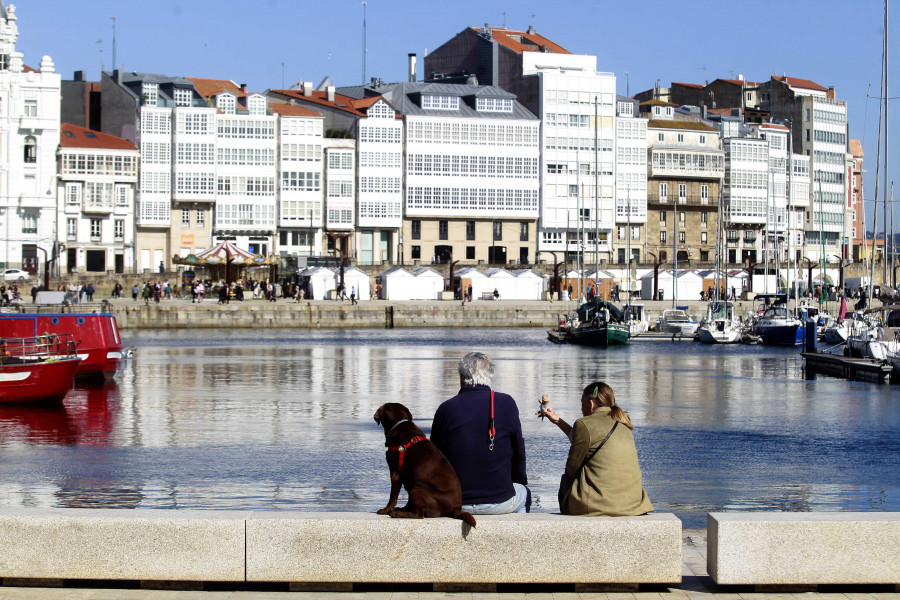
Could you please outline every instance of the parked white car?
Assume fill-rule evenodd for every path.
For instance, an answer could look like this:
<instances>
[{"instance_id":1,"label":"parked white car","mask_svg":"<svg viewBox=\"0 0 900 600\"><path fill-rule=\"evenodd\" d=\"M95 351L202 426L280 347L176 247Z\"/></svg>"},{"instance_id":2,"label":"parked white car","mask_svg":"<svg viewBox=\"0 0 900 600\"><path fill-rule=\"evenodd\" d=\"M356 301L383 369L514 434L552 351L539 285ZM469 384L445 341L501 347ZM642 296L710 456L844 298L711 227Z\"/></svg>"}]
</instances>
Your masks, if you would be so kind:
<instances>
[{"instance_id":1,"label":"parked white car","mask_svg":"<svg viewBox=\"0 0 900 600\"><path fill-rule=\"evenodd\" d=\"M2 272L5 282L20 282L28 280L31 276L28 272L18 269L7 269Z\"/></svg>"}]
</instances>

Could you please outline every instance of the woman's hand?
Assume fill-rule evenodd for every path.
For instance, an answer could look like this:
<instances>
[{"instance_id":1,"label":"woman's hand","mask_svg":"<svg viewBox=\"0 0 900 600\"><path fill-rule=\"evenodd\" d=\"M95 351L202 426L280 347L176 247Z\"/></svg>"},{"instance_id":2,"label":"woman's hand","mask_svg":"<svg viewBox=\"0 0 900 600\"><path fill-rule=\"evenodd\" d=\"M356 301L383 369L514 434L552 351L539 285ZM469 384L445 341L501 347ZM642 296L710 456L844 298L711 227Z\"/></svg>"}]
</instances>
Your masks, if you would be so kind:
<instances>
[{"instance_id":1,"label":"woman's hand","mask_svg":"<svg viewBox=\"0 0 900 600\"><path fill-rule=\"evenodd\" d=\"M561 418L558 416L550 405L545 405L542 411L538 411L538 415L543 414L551 423L556 424Z\"/></svg>"}]
</instances>

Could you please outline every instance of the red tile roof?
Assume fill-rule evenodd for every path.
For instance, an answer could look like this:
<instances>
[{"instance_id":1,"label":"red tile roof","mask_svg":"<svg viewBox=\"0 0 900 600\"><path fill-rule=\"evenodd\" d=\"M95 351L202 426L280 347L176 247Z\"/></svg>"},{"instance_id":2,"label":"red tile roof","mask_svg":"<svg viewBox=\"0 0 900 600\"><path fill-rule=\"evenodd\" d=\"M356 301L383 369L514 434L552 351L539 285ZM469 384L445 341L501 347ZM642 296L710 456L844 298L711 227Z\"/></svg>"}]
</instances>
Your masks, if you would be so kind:
<instances>
[{"instance_id":1,"label":"red tile roof","mask_svg":"<svg viewBox=\"0 0 900 600\"><path fill-rule=\"evenodd\" d=\"M863 157L864 155L860 140L850 139L849 142L849 147L851 154L855 157Z\"/></svg>"},{"instance_id":2,"label":"red tile roof","mask_svg":"<svg viewBox=\"0 0 900 600\"><path fill-rule=\"evenodd\" d=\"M785 76L781 77L777 76L773 76L773 79L780 81L791 87L795 87L821 91L826 91L829 89L810 80L790 77Z\"/></svg>"},{"instance_id":3,"label":"red tile roof","mask_svg":"<svg viewBox=\"0 0 900 600\"><path fill-rule=\"evenodd\" d=\"M210 79L187 77L187 79L194 83L194 87L200 95L207 99L223 92L229 92L240 98L247 96L246 92L242 91L240 87L234 82L230 80Z\"/></svg>"},{"instance_id":4,"label":"red tile roof","mask_svg":"<svg viewBox=\"0 0 900 600\"><path fill-rule=\"evenodd\" d=\"M326 91L321 91L313 90L310 96L306 96L301 90L287 89L276 89L271 92L292 98L297 100L303 102L325 106L346 112L361 117L367 116L367 109L378 100L381 99L381 96L366 97L361 99L357 99L335 93L333 102L328 101Z\"/></svg>"},{"instance_id":5,"label":"red tile roof","mask_svg":"<svg viewBox=\"0 0 900 600\"><path fill-rule=\"evenodd\" d=\"M536 33L530 33L527 31L520 31L497 27L491 27L490 29L493 39L503 46L518 53L527 52L542 52L542 46L552 53L565 54L571 54L571 52L542 36ZM480 32L481 27L472 27L471 29Z\"/></svg>"},{"instance_id":6,"label":"red tile roof","mask_svg":"<svg viewBox=\"0 0 900 600\"><path fill-rule=\"evenodd\" d=\"M289 104L276 103L272 102L267 107L275 114L283 116L321 117L324 116L321 114L303 107Z\"/></svg>"},{"instance_id":7,"label":"red tile roof","mask_svg":"<svg viewBox=\"0 0 900 600\"><path fill-rule=\"evenodd\" d=\"M650 119L647 126L650 129L656 128L669 129L679 129L701 131L717 132L717 129L704 123L697 121L675 120L654 120Z\"/></svg>"},{"instance_id":8,"label":"red tile roof","mask_svg":"<svg viewBox=\"0 0 900 600\"><path fill-rule=\"evenodd\" d=\"M94 131L69 123L61 123L60 146L66 148L85 148L108 149L137 150L136 146L130 141L112 135Z\"/></svg>"},{"instance_id":9,"label":"red tile roof","mask_svg":"<svg viewBox=\"0 0 900 600\"><path fill-rule=\"evenodd\" d=\"M672 86L677 85L685 87L697 89L701 89L705 87L705 86L700 84L686 83L676 82L672 82Z\"/></svg>"},{"instance_id":10,"label":"red tile roof","mask_svg":"<svg viewBox=\"0 0 900 600\"><path fill-rule=\"evenodd\" d=\"M640 103L639 106L667 106L676 107L679 106L673 103L667 102L657 99L652 99Z\"/></svg>"},{"instance_id":11,"label":"red tile roof","mask_svg":"<svg viewBox=\"0 0 900 600\"><path fill-rule=\"evenodd\" d=\"M732 115L732 111L737 107L733 108L729 108L708 108L707 111L710 114L716 114L729 116ZM743 115L744 108L738 108Z\"/></svg>"},{"instance_id":12,"label":"red tile roof","mask_svg":"<svg viewBox=\"0 0 900 600\"><path fill-rule=\"evenodd\" d=\"M759 124L760 129L761 128L780 130L786 131L790 131L790 129L784 125L772 123L763 123Z\"/></svg>"}]
</instances>

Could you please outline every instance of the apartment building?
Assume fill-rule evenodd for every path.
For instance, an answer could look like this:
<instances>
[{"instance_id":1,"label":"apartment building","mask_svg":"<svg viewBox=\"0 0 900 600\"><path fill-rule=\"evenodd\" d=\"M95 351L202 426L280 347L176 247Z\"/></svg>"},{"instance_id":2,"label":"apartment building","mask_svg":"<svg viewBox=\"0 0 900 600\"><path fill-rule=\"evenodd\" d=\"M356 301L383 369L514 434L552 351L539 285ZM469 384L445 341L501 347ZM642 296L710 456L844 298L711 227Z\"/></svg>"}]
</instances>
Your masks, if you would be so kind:
<instances>
[{"instance_id":1,"label":"apartment building","mask_svg":"<svg viewBox=\"0 0 900 600\"><path fill-rule=\"evenodd\" d=\"M645 254L661 263L676 261L682 264L692 261L709 262L714 260L720 193L724 174L724 156L718 129L700 120L690 119L676 119L675 105L658 100L650 100L640 103L641 113L649 118L647 125L648 164L647 173L647 230Z\"/></svg>"},{"instance_id":2,"label":"apartment building","mask_svg":"<svg viewBox=\"0 0 900 600\"><path fill-rule=\"evenodd\" d=\"M428 55L425 60L425 80L431 82L477 80L480 84L496 85L516 95L518 100L541 119L541 206L538 251L564 253L573 259L583 248L586 260L618 261L618 226L626 226L630 219L632 229L627 235L635 235L642 258L646 244L647 198L646 175L640 175L636 155L647 150L637 147L646 138L639 138L640 115L617 114L616 80L614 74L598 71L596 57L574 54L537 33L533 28L522 31L486 26L467 28ZM621 117L632 121L621 129L616 128L616 120Z\"/></svg>"},{"instance_id":3,"label":"apartment building","mask_svg":"<svg viewBox=\"0 0 900 600\"><path fill-rule=\"evenodd\" d=\"M132 272L135 262L134 203L140 153L134 144L126 140L63 122L58 155L58 178L56 194L58 201L58 219L57 230L61 232L59 267L62 272L72 273L112 271L118 273Z\"/></svg>"},{"instance_id":4,"label":"apartment building","mask_svg":"<svg viewBox=\"0 0 900 600\"><path fill-rule=\"evenodd\" d=\"M352 97L381 96L404 118L405 160L404 216L400 242L400 261L444 262L459 260L492 264L531 264L537 248L537 221L539 214L539 120L510 94L496 87L471 84L441 84L408 82L388 84L376 82L368 86L341 89L342 93Z\"/></svg>"},{"instance_id":5,"label":"apartment building","mask_svg":"<svg viewBox=\"0 0 900 600\"><path fill-rule=\"evenodd\" d=\"M300 106L272 102L268 108L278 116L278 170L280 177L277 218L278 240L276 251L283 257L306 257L319 255L323 246L323 142L324 120L321 114Z\"/></svg>"},{"instance_id":6,"label":"apartment building","mask_svg":"<svg viewBox=\"0 0 900 600\"><path fill-rule=\"evenodd\" d=\"M314 88L311 82L303 82L299 89L279 89L266 91L273 108L284 105L302 107L318 112L323 116L324 142L329 158L325 168L327 209L323 229L327 251L355 258L361 265L398 263L400 255L403 197L403 143L404 123L393 105L376 93L366 92L360 87L352 88L354 96L327 84L322 91Z\"/></svg>"},{"instance_id":7,"label":"apartment building","mask_svg":"<svg viewBox=\"0 0 900 600\"><path fill-rule=\"evenodd\" d=\"M33 274L39 273L39 265L58 254L57 242L59 238L56 191L56 154L60 138L60 107L59 100L61 80L49 55L43 57L37 70L24 65L24 55L16 50L18 35L16 8L0 1L0 132L0 229L5 240L0 246L0 265L5 268L21 268Z\"/></svg>"},{"instance_id":8,"label":"apartment building","mask_svg":"<svg viewBox=\"0 0 900 600\"><path fill-rule=\"evenodd\" d=\"M846 242L842 244L843 248L842 258L848 259L861 260L861 248L865 246L865 222L863 184L863 163L864 155L860 141L852 139L849 142L849 160L847 176L849 182L847 204L849 217L845 232Z\"/></svg>"}]
</instances>

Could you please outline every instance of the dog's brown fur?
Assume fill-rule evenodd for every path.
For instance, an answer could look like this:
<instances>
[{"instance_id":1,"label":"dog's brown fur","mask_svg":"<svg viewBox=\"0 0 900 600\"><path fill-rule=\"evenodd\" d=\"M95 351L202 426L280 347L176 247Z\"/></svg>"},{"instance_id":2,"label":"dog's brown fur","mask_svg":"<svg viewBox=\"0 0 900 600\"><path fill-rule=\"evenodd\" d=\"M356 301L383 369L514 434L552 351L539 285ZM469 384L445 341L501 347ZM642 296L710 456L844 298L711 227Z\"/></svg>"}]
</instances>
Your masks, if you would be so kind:
<instances>
[{"instance_id":1,"label":"dog's brown fur","mask_svg":"<svg viewBox=\"0 0 900 600\"><path fill-rule=\"evenodd\" d=\"M386 459L390 470L391 484L390 496L387 505L376 512L398 518L416 518L449 517L460 519L474 528L476 522L473 516L461 509L462 502L461 487L452 465L438 448L426 439L410 446L405 452L402 473L399 466L399 451L387 452ZM381 406L374 415L375 422L383 426L386 436L385 447L401 446L417 436L424 436L423 432L413 423L411 413L404 405L397 403L388 403ZM401 485L407 490L408 502L406 506L398 509L396 505ZM393 427L404 418L408 421Z\"/></svg>"}]
</instances>

